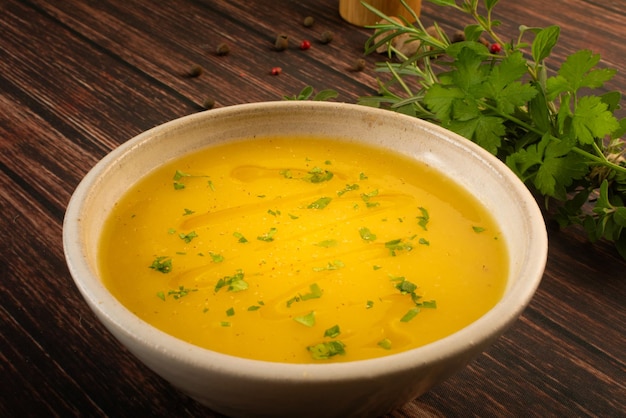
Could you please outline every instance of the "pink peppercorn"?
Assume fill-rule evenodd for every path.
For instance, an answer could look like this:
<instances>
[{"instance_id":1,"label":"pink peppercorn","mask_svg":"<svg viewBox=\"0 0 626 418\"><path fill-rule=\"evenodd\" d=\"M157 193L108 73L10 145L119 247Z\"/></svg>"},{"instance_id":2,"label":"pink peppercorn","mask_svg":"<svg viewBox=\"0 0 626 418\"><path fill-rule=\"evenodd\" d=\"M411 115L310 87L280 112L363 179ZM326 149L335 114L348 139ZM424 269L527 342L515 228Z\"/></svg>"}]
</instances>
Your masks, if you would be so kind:
<instances>
[{"instance_id":1,"label":"pink peppercorn","mask_svg":"<svg viewBox=\"0 0 626 418\"><path fill-rule=\"evenodd\" d=\"M303 40L300 45L300 49L302 50L306 50L310 48L311 46L311 42L307 40Z\"/></svg>"},{"instance_id":2,"label":"pink peppercorn","mask_svg":"<svg viewBox=\"0 0 626 418\"><path fill-rule=\"evenodd\" d=\"M282 68L280 67L273 67L271 70L271 74L274 75L278 75L282 72Z\"/></svg>"},{"instance_id":3,"label":"pink peppercorn","mask_svg":"<svg viewBox=\"0 0 626 418\"><path fill-rule=\"evenodd\" d=\"M490 47L490 52L494 54L496 54L500 52L502 48L501 49L501 45L497 43L492 43Z\"/></svg>"}]
</instances>

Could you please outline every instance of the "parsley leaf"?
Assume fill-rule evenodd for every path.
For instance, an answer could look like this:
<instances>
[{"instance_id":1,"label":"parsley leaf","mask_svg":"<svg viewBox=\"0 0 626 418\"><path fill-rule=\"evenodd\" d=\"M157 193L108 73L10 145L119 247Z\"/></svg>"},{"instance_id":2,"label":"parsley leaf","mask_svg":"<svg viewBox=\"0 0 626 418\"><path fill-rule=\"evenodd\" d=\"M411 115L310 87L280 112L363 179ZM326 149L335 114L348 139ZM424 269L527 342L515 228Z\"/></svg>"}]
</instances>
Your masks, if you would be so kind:
<instances>
[{"instance_id":1,"label":"parsley leaf","mask_svg":"<svg viewBox=\"0 0 626 418\"><path fill-rule=\"evenodd\" d=\"M337 355L345 355L345 344L337 340L321 343L307 347L307 349L310 353L313 359L318 360L324 360L328 359Z\"/></svg>"},{"instance_id":2,"label":"parsley leaf","mask_svg":"<svg viewBox=\"0 0 626 418\"><path fill-rule=\"evenodd\" d=\"M331 202L332 198L328 197L321 197L307 206L308 209L323 209Z\"/></svg>"},{"instance_id":3,"label":"parsley leaf","mask_svg":"<svg viewBox=\"0 0 626 418\"><path fill-rule=\"evenodd\" d=\"M363 227L359 229L359 233L361 237L362 240L367 241L372 241L376 240L377 235L373 233L368 229L370 228Z\"/></svg>"},{"instance_id":4,"label":"parsley leaf","mask_svg":"<svg viewBox=\"0 0 626 418\"><path fill-rule=\"evenodd\" d=\"M412 307L414 308L409 309L405 315L399 320L402 322L408 322L410 321L418 315L420 311L420 309L416 307Z\"/></svg>"},{"instance_id":5,"label":"parsley leaf","mask_svg":"<svg viewBox=\"0 0 626 418\"><path fill-rule=\"evenodd\" d=\"M316 323L315 319L315 315L314 311L312 311L307 314L306 315L293 317L293 320L299 323L308 327L313 327Z\"/></svg>"},{"instance_id":6,"label":"parsley leaf","mask_svg":"<svg viewBox=\"0 0 626 418\"><path fill-rule=\"evenodd\" d=\"M307 176L302 179L312 183L319 183L329 181L333 178L333 173L327 170L324 170L318 167L316 167L309 171Z\"/></svg>"},{"instance_id":7,"label":"parsley leaf","mask_svg":"<svg viewBox=\"0 0 626 418\"><path fill-rule=\"evenodd\" d=\"M324 335L325 337L334 338L335 338L340 335L341 332L340 329L339 325L334 325L334 326L325 330Z\"/></svg>"},{"instance_id":8,"label":"parsley leaf","mask_svg":"<svg viewBox=\"0 0 626 418\"><path fill-rule=\"evenodd\" d=\"M307 300L320 298L322 295L322 291L318 284L314 283L309 286L310 292L302 295L300 295L300 300L305 301Z\"/></svg>"},{"instance_id":9,"label":"parsley leaf","mask_svg":"<svg viewBox=\"0 0 626 418\"><path fill-rule=\"evenodd\" d=\"M227 291L237 292L242 291L248 289L248 283L244 279L244 274L242 270L238 270L233 276L226 276L218 280L215 287L214 291L217 293L222 287L227 287Z\"/></svg>"},{"instance_id":10,"label":"parsley leaf","mask_svg":"<svg viewBox=\"0 0 626 418\"><path fill-rule=\"evenodd\" d=\"M155 258L155 259L149 267L149 268L153 269L162 273L167 273L171 272L172 268L172 259L166 256L160 256Z\"/></svg>"},{"instance_id":11,"label":"parsley leaf","mask_svg":"<svg viewBox=\"0 0 626 418\"><path fill-rule=\"evenodd\" d=\"M269 229L269 231L257 237L257 239L261 241L270 242L274 241L274 237L277 231L277 228L273 227Z\"/></svg>"},{"instance_id":12,"label":"parsley leaf","mask_svg":"<svg viewBox=\"0 0 626 418\"><path fill-rule=\"evenodd\" d=\"M176 300L188 295L191 292L195 292L199 289L188 289L181 285L177 290L172 290L168 291L167 295L172 297Z\"/></svg>"},{"instance_id":13,"label":"parsley leaf","mask_svg":"<svg viewBox=\"0 0 626 418\"><path fill-rule=\"evenodd\" d=\"M197 233L194 231L192 231L186 234L182 233L179 234L179 236L185 243L190 243L193 239L194 238L198 237Z\"/></svg>"}]
</instances>

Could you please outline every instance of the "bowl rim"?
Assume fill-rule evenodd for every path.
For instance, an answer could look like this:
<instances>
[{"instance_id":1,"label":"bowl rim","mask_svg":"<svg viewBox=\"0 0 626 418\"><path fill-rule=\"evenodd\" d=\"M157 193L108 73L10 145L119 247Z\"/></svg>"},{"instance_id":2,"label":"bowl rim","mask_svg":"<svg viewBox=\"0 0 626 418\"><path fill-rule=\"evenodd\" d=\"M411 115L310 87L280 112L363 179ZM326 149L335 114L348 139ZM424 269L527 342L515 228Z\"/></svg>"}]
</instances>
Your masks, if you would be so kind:
<instances>
[{"instance_id":1,"label":"bowl rim","mask_svg":"<svg viewBox=\"0 0 626 418\"><path fill-rule=\"evenodd\" d=\"M548 242L543 216L533 196L524 184L497 158L476 144L444 128L424 120L386 110L339 102L286 101L239 104L184 116L154 127L135 136L114 149L94 165L77 186L68 203L63 223L63 244L66 261L72 278L83 297L97 316L108 320L126 337L150 346L168 357L192 366L225 374L245 372L246 378L262 380L299 381L305 376L307 381L340 381L357 380L377 375L390 375L409 368L442 361L485 339L495 340L516 320L529 303L541 281L547 259ZM523 200L530 215L528 227L534 239L524 264L523 272L527 279L516 282L495 306L475 321L451 335L417 348L376 358L343 362L295 364L248 359L217 352L188 343L157 329L138 317L125 307L109 292L92 271L80 246L80 218L85 199L92 187L97 186L98 178L119 158L153 137L176 129L190 123L200 123L207 118L217 118L235 113L285 111L301 111L325 109L332 112L351 110L376 117L392 118L402 123L409 121L435 136L466 148L497 171Z\"/></svg>"}]
</instances>

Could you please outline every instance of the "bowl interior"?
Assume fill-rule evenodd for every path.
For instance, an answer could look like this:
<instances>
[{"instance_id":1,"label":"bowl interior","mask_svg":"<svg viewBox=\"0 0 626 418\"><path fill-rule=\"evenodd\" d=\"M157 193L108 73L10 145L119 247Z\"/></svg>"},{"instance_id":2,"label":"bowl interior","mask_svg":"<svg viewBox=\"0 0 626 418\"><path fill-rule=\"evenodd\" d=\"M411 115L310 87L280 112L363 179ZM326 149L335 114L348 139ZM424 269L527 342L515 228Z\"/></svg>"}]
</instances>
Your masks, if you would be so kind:
<instances>
[{"instance_id":1,"label":"bowl interior","mask_svg":"<svg viewBox=\"0 0 626 418\"><path fill-rule=\"evenodd\" d=\"M68 265L79 289L92 308L112 331L154 346L175 356L185 353L186 361L202 367L212 367L218 358L222 368L240 368L242 363L256 366L247 370L250 375L266 373L270 368L275 379L296 379L304 373L311 379L345 379L406 368L407 361L416 362L415 350L419 350L419 362L435 361L463 350L469 345L492 340L514 321L529 301L539 283L546 262L547 240L542 216L533 198L522 183L497 159L469 141L436 126L417 119L387 111L354 105L322 102L272 102L237 106L196 114L164 124L137 136L113 151L94 167L77 188L68 207L64 227L64 243ZM367 369L351 363L320 365L261 364L253 360L236 359L196 347L164 334L137 318L114 299L99 280L97 264L98 242L103 224L113 205L136 180L166 162L188 153L215 144L259 136L298 135L302 134L386 147L432 166L468 190L490 210L500 227L508 247L510 266L507 288L502 299L493 309L471 325L444 339L420 348L381 359L363 360L368 363Z\"/></svg>"}]
</instances>

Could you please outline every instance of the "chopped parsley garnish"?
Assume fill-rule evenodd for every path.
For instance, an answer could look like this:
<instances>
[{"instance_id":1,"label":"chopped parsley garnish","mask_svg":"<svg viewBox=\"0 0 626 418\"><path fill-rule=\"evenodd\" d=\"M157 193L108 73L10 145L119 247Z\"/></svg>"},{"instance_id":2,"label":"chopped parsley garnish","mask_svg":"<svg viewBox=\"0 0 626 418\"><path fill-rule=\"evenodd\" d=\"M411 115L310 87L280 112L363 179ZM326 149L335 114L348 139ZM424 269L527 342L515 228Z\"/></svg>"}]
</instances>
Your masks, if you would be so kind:
<instances>
[{"instance_id":1,"label":"chopped parsley garnish","mask_svg":"<svg viewBox=\"0 0 626 418\"><path fill-rule=\"evenodd\" d=\"M179 235L180 238L186 242L184 243L190 243L193 239L194 238L198 237L197 233L194 231L192 231L187 234L181 233Z\"/></svg>"},{"instance_id":2,"label":"chopped parsley garnish","mask_svg":"<svg viewBox=\"0 0 626 418\"><path fill-rule=\"evenodd\" d=\"M314 167L311 171L309 171L307 176L302 179L312 183L319 183L329 181L333 178L333 173L327 170L324 170L318 167Z\"/></svg>"},{"instance_id":3,"label":"chopped parsley garnish","mask_svg":"<svg viewBox=\"0 0 626 418\"><path fill-rule=\"evenodd\" d=\"M262 307L258 305L252 305L247 308L248 311L255 311L260 309Z\"/></svg>"},{"instance_id":4,"label":"chopped parsley garnish","mask_svg":"<svg viewBox=\"0 0 626 418\"><path fill-rule=\"evenodd\" d=\"M416 307L412 307L414 308L409 309L405 315L399 320L402 322L408 322L412 320L420 311L420 309Z\"/></svg>"},{"instance_id":5,"label":"chopped parsley garnish","mask_svg":"<svg viewBox=\"0 0 626 418\"><path fill-rule=\"evenodd\" d=\"M378 190L374 190L374 191L367 193L362 193L361 196L362 199L365 203L367 207L375 207L379 205L379 202L371 202L371 198L377 196L379 192Z\"/></svg>"},{"instance_id":6,"label":"chopped parsley garnish","mask_svg":"<svg viewBox=\"0 0 626 418\"><path fill-rule=\"evenodd\" d=\"M294 220L299 218L299 216L291 214L288 214L289 217Z\"/></svg>"},{"instance_id":7,"label":"chopped parsley garnish","mask_svg":"<svg viewBox=\"0 0 626 418\"><path fill-rule=\"evenodd\" d=\"M244 279L244 274L242 270L237 270L236 274L232 276L226 276L218 280L218 281L215 287L215 291L216 293L222 288L227 286L227 291L236 292L242 291L248 289L248 283Z\"/></svg>"},{"instance_id":8,"label":"chopped parsley garnish","mask_svg":"<svg viewBox=\"0 0 626 418\"><path fill-rule=\"evenodd\" d=\"M420 238L418 242L421 245L429 246L430 244L430 242L424 238Z\"/></svg>"},{"instance_id":9,"label":"chopped parsley garnish","mask_svg":"<svg viewBox=\"0 0 626 418\"><path fill-rule=\"evenodd\" d=\"M237 238L239 243L247 243L248 241L244 236L244 235L238 232L234 232L233 235L236 239Z\"/></svg>"},{"instance_id":10,"label":"chopped parsley garnish","mask_svg":"<svg viewBox=\"0 0 626 418\"><path fill-rule=\"evenodd\" d=\"M283 169L285 170L280 170L279 174L285 178L288 179L292 179L293 177L291 170L287 169Z\"/></svg>"},{"instance_id":11,"label":"chopped parsley garnish","mask_svg":"<svg viewBox=\"0 0 626 418\"><path fill-rule=\"evenodd\" d=\"M297 316L293 318L294 320L295 321L308 327L313 327L315 324L315 316L314 311L311 311L311 312L305 315L301 316Z\"/></svg>"},{"instance_id":12,"label":"chopped parsley garnish","mask_svg":"<svg viewBox=\"0 0 626 418\"><path fill-rule=\"evenodd\" d=\"M411 242L405 242L404 243L402 239L395 239L397 240L392 240L385 243L385 247L389 249L392 256L396 256L397 251L401 251L403 250L410 251L414 248L413 247Z\"/></svg>"},{"instance_id":13,"label":"chopped parsley garnish","mask_svg":"<svg viewBox=\"0 0 626 418\"><path fill-rule=\"evenodd\" d=\"M268 209L267 213L271 215L276 217L277 216L281 215L281 214L280 210L276 210L276 211L269 209Z\"/></svg>"},{"instance_id":14,"label":"chopped parsley garnish","mask_svg":"<svg viewBox=\"0 0 626 418\"><path fill-rule=\"evenodd\" d=\"M361 237L364 241L373 241L375 240L377 236L373 233L371 232L369 228L363 227L359 229L359 233Z\"/></svg>"},{"instance_id":15,"label":"chopped parsley garnish","mask_svg":"<svg viewBox=\"0 0 626 418\"><path fill-rule=\"evenodd\" d=\"M295 296L291 298L286 302L286 306L289 307L290 307L293 303L301 301L299 296Z\"/></svg>"},{"instance_id":16,"label":"chopped parsley garnish","mask_svg":"<svg viewBox=\"0 0 626 418\"><path fill-rule=\"evenodd\" d=\"M310 292L302 295L300 295L300 300L304 301L307 300L320 298L322 295L322 291L318 284L314 283L309 286Z\"/></svg>"},{"instance_id":17,"label":"chopped parsley garnish","mask_svg":"<svg viewBox=\"0 0 626 418\"><path fill-rule=\"evenodd\" d=\"M374 304L374 302L370 300L369 299L366 303L366 309L370 309L373 308Z\"/></svg>"},{"instance_id":18,"label":"chopped parsley garnish","mask_svg":"<svg viewBox=\"0 0 626 418\"><path fill-rule=\"evenodd\" d=\"M481 233L485 231L486 229L484 227L476 226L472 226L473 231L477 233Z\"/></svg>"},{"instance_id":19,"label":"chopped parsley garnish","mask_svg":"<svg viewBox=\"0 0 626 418\"><path fill-rule=\"evenodd\" d=\"M158 291L156 295L162 300L165 301L165 295L163 291Z\"/></svg>"},{"instance_id":20,"label":"chopped parsley garnish","mask_svg":"<svg viewBox=\"0 0 626 418\"><path fill-rule=\"evenodd\" d=\"M423 230L427 231L427 225L429 221L429 215L428 211L424 208L422 207L417 208L421 211L421 215L416 217L418 221L418 225L423 228Z\"/></svg>"},{"instance_id":21,"label":"chopped parsley garnish","mask_svg":"<svg viewBox=\"0 0 626 418\"><path fill-rule=\"evenodd\" d=\"M422 298L415 291L417 290L418 286L412 282L408 281L403 277L399 277L391 279L398 282L395 286L402 294L406 294L410 295L412 300L417 306L421 306L420 299Z\"/></svg>"},{"instance_id":22,"label":"chopped parsley garnish","mask_svg":"<svg viewBox=\"0 0 626 418\"><path fill-rule=\"evenodd\" d=\"M437 304L435 300L431 300L429 301L425 301L421 302L421 306L424 308L436 309L437 308Z\"/></svg>"},{"instance_id":23,"label":"chopped parsley garnish","mask_svg":"<svg viewBox=\"0 0 626 418\"><path fill-rule=\"evenodd\" d=\"M220 324L220 326L225 327L231 327L231 323L228 321L221 321Z\"/></svg>"},{"instance_id":24,"label":"chopped parsley garnish","mask_svg":"<svg viewBox=\"0 0 626 418\"><path fill-rule=\"evenodd\" d=\"M367 174L366 176L365 173L361 172L359 175L359 179L362 180L367 180L368 178Z\"/></svg>"},{"instance_id":25,"label":"chopped parsley garnish","mask_svg":"<svg viewBox=\"0 0 626 418\"><path fill-rule=\"evenodd\" d=\"M187 216L192 214L196 212L190 209L186 208L184 210L183 216Z\"/></svg>"},{"instance_id":26,"label":"chopped parsley garnish","mask_svg":"<svg viewBox=\"0 0 626 418\"><path fill-rule=\"evenodd\" d=\"M162 273L169 273L172 269L172 260L170 257L164 256L160 256L155 259L149 267L149 268L153 269Z\"/></svg>"},{"instance_id":27,"label":"chopped parsley garnish","mask_svg":"<svg viewBox=\"0 0 626 418\"><path fill-rule=\"evenodd\" d=\"M192 175L184 172L180 170L176 170L176 171L173 177L174 182L173 185L175 190L181 190L185 188L185 184L182 181L183 178L188 177L207 177L209 176L196 175ZM213 188L212 182L209 179L209 187Z\"/></svg>"},{"instance_id":28,"label":"chopped parsley garnish","mask_svg":"<svg viewBox=\"0 0 626 418\"><path fill-rule=\"evenodd\" d=\"M173 179L174 181L178 181L182 179L184 177L191 177L191 175L186 173L179 170L176 170L175 175L174 173Z\"/></svg>"},{"instance_id":29,"label":"chopped parsley garnish","mask_svg":"<svg viewBox=\"0 0 626 418\"><path fill-rule=\"evenodd\" d=\"M175 299L179 299L187 295L191 292L195 292L199 289L191 289L185 288L181 285L177 290L170 290L166 295L171 296Z\"/></svg>"},{"instance_id":30,"label":"chopped parsley garnish","mask_svg":"<svg viewBox=\"0 0 626 418\"><path fill-rule=\"evenodd\" d=\"M224 256L220 254L216 254L211 252L209 252L209 254L211 258L214 263L220 263L224 261Z\"/></svg>"},{"instance_id":31,"label":"chopped parsley garnish","mask_svg":"<svg viewBox=\"0 0 626 418\"><path fill-rule=\"evenodd\" d=\"M321 197L307 206L308 209L324 209L332 200L332 198L328 197Z\"/></svg>"},{"instance_id":32,"label":"chopped parsley garnish","mask_svg":"<svg viewBox=\"0 0 626 418\"><path fill-rule=\"evenodd\" d=\"M343 189L338 191L336 195L341 196L346 193L350 191L358 190L360 186L357 184L348 185Z\"/></svg>"},{"instance_id":33,"label":"chopped parsley garnish","mask_svg":"<svg viewBox=\"0 0 626 418\"><path fill-rule=\"evenodd\" d=\"M277 230L276 228L272 227L269 231L257 237L258 240L266 242L270 242L274 241L274 235L276 234Z\"/></svg>"},{"instance_id":34,"label":"chopped parsley garnish","mask_svg":"<svg viewBox=\"0 0 626 418\"><path fill-rule=\"evenodd\" d=\"M181 190L185 188L185 184L179 181L184 177L189 177L192 175L183 172L179 170L176 170L175 174L173 177L174 182L173 185L175 190Z\"/></svg>"},{"instance_id":35,"label":"chopped parsley garnish","mask_svg":"<svg viewBox=\"0 0 626 418\"><path fill-rule=\"evenodd\" d=\"M317 283L312 283L309 287L310 292L305 294L300 294L291 298L286 302L286 306L289 307L294 303L297 302L320 298L322 295L322 291Z\"/></svg>"},{"instance_id":36,"label":"chopped parsley garnish","mask_svg":"<svg viewBox=\"0 0 626 418\"><path fill-rule=\"evenodd\" d=\"M422 297L416 293L418 286L412 282L408 281L403 277L396 277L391 280L396 281L395 288L401 292L401 294L406 294L410 295L411 299L416 306L407 312L401 320L403 322L408 322L420 312L420 308L436 309L437 305L435 300L425 301L421 301Z\"/></svg>"},{"instance_id":37,"label":"chopped parsley garnish","mask_svg":"<svg viewBox=\"0 0 626 418\"><path fill-rule=\"evenodd\" d=\"M326 329L324 333L324 337L335 338L340 335L341 332L340 329L339 325L334 325L333 327Z\"/></svg>"},{"instance_id":38,"label":"chopped parsley garnish","mask_svg":"<svg viewBox=\"0 0 626 418\"><path fill-rule=\"evenodd\" d=\"M402 294L411 294L415 292L416 289L417 291L418 286L411 282L406 280L404 277L395 277L397 278L392 278L393 281L398 281L398 282L395 286L395 288L399 290Z\"/></svg>"},{"instance_id":39,"label":"chopped parsley garnish","mask_svg":"<svg viewBox=\"0 0 626 418\"><path fill-rule=\"evenodd\" d=\"M384 338L384 339L378 342L377 345L383 348L383 349L390 350L392 346L391 342L388 338Z\"/></svg>"},{"instance_id":40,"label":"chopped parsley garnish","mask_svg":"<svg viewBox=\"0 0 626 418\"><path fill-rule=\"evenodd\" d=\"M334 247L338 245L338 241L336 240L330 239L328 240L324 240L319 242L313 245L326 248Z\"/></svg>"},{"instance_id":41,"label":"chopped parsley garnish","mask_svg":"<svg viewBox=\"0 0 626 418\"><path fill-rule=\"evenodd\" d=\"M234 316L235 315L235 311L233 307L230 308L226 310L226 315L230 317L230 316Z\"/></svg>"},{"instance_id":42,"label":"chopped parsley garnish","mask_svg":"<svg viewBox=\"0 0 626 418\"><path fill-rule=\"evenodd\" d=\"M345 355L345 344L340 341L335 340L332 341L321 343L307 347L307 349L310 353L313 359L318 360L323 360L328 359L336 355Z\"/></svg>"},{"instance_id":43,"label":"chopped parsley garnish","mask_svg":"<svg viewBox=\"0 0 626 418\"><path fill-rule=\"evenodd\" d=\"M337 270L341 268L345 267L345 263L344 263L340 260L335 260L331 262L330 262L324 267L314 267L313 270L317 272L324 271Z\"/></svg>"}]
</instances>

